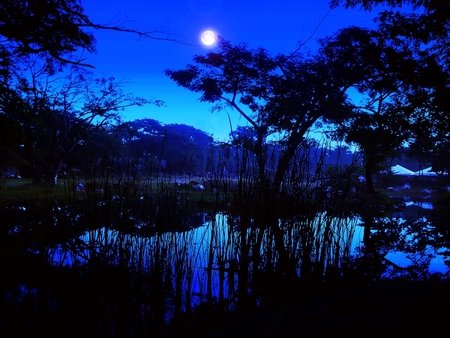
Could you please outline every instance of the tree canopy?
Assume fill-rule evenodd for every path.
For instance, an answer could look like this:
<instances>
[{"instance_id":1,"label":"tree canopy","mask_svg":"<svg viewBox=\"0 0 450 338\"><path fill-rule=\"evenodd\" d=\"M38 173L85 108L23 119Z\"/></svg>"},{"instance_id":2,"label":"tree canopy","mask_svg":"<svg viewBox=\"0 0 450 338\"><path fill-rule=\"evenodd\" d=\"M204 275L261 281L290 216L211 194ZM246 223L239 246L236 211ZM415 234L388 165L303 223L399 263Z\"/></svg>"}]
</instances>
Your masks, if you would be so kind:
<instances>
[{"instance_id":1,"label":"tree canopy","mask_svg":"<svg viewBox=\"0 0 450 338\"><path fill-rule=\"evenodd\" d=\"M80 48L91 52L95 51L95 40L92 34L81 28L92 24L90 20L85 14L80 0L48 0L44 2L40 0L11 0L0 3L0 35L4 41L1 46L3 51L9 53L11 57L21 57L25 55L47 52L52 58L66 62L70 60L65 57Z\"/></svg>"},{"instance_id":2,"label":"tree canopy","mask_svg":"<svg viewBox=\"0 0 450 338\"><path fill-rule=\"evenodd\" d=\"M260 178L267 179L269 174L264 171L267 158L267 148L265 144L269 137L276 138L281 150L273 182L276 187L281 183L296 152L313 126L322 122L338 125L337 134L347 141L360 145L365 153L368 190L373 191L371 176L378 164L406 141L412 139L413 130L421 126L420 122L427 118L427 110L437 91L434 81L429 80L428 71L433 70L437 76L444 76L443 68L436 59L424 53L422 58L404 42L391 39L379 31L354 27L348 27L329 37L319 40L319 51L313 55L280 55L272 56L264 49L251 50L244 45L234 46L226 41L219 41L219 53L210 52L205 56L194 56L194 64L190 64L183 70L167 70L166 74L179 85L200 94L200 100L216 104L213 109L222 109L225 105L234 108L247 120L252 131L245 133L252 136L251 142L240 142L252 148L258 160Z\"/></svg>"},{"instance_id":3,"label":"tree canopy","mask_svg":"<svg viewBox=\"0 0 450 338\"><path fill-rule=\"evenodd\" d=\"M229 106L235 109L245 118L257 136L253 150L258 159L260 181L264 181L268 178L265 172L266 159L265 142L269 136L277 137L284 150L279 160L273 183L276 186L280 185L298 146L302 143L309 130L319 121L338 121L350 113L346 104L345 86L340 78L327 67L319 57L296 56L290 57L283 55L272 56L263 48L252 50L243 44L236 46L227 41L221 40L219 44L220 49L218 53L210 52L205 56L194 56L194 64L188 64L184 70L166 70L166 74L180 86L200 94L200 100L215 103L213 110L219 110Z\"/></svg>"},{"instance_id":4,"label":"tree canopy","mask_svg":"<svg viewBox=\"0 0 450 338\"><path fill-rule=\"evenodd\" d=\"M146 118L122 123L117 127L113 133L118 135L121 140L120 144L121 150L119 156L122 160L127 159L138 167L139 175L151 175L159 173L174 174L172 173L203 174L205 171L209 161L207 153L212 144L212 137L208 135L204 132L193 127L181 124L169 124L165 125L153 119Z\"/></svg>"},{"instance_id":5,"label":"tree canopy","mask_svg":"<svg viewBox=\"0 0 450 338\"><path fill-rule=\"evenodd\" d=\"M8 85L10 94L5 96L0 106L2 112L1 116L8 130L16 130L18 136L9 141L8 149L13 149L15 144L23 144L22 148L17 148L16 154L27 161L29 174L33 176L35 181L39 181L43 175L47 181L52 182L61 170L64 162L72 151L86 142L90 134L120 120L118 112L126 107L151 103L160 104L160 101L151 101L141 98L137 98L130 94L124 93L120 81L116 81L113 77L105 78L95 78L90 71L82 67L72 66L66 70L66 75L49 71L47 62L41 62L37 59L29 58L27 66L29 72L18 78L12 79Z\"/></svg>"},{"instance_id":6,"label":"tree canopy","mask_svg":"<svg viewBox=\"0 0 450 338\"><path fill-rule=\"evenodd\" d=\"M93 66L85 62L85 60L73 53L82 49L91 53L96 51L96 41L94 35L89 29L102 30L110 30L132 34L155 40L166 40L184 44L171 34L158 30L142 31L129 27L125 18L122 23L106 24L94 22L85 14L81 0L9 0L0 2L0 37L2 41L0 45L0 62L3 67L9 59L9 65L16 58L34 54L39 54L49 59L56 60L65 64L69 63L91 67Z\"/></svg>"},{"instance_id":7,"label":"tree canopy","mask_svg":"<svg viewBox=\"0 0 450 338\"><path fill-rule=\"evenodd\" d=\"M85 66L90 66L77 56L80 50L95 52L95 38L88 28L101 29L110 29L152 37L151 33L141 32L123 27L94 24L85 13L80 0L26 0L1 1L0 8L0 106L0 117L3 129L14 132L15 137L1 138L2 160L10 163L13 158L19 157L26 161L36 181L40 175L45 175L48 181L57 176L63 163L74 149L87 141L87 135L106 127L110 123L118 120L118 111L130 106L149 103L162 104L157 100L148 100L134 97L123 92L121 83L112 77L94 78ZM17 148L19 143L24 149Z\"/></svg>"},{"instance_id":8,"label":"tree canopy","mask_svg":"<svg viewBox=\"0 0 450 338\"><path fill-rule=\"evenodd\" d=\"M407 93L409 102L408 108L415 107L414 111L410 110L411 136L410 140L412 149L432 157L433 166L437 171L450 170L442 168L443 158L450 156L446 149L449 142L450 129L448 119L450 108L448 101L450 93L449 79L450 59L450 1L431 0L425 1L415 0L334 0L329 3L333 6L343 5L347 8L359 6L365 10L373 10L374 6L380 5L388 7L381 11L377 19L379 33L387 41L398 49L400 48L411 53L413 62L421 66L412 71L409 66L411 63L398 62L402 70L403 79L414 85L415 89L407 92L403 88L398 92ZM403 10L406 5L407 9Z\"/></svg>"}]
</instances>

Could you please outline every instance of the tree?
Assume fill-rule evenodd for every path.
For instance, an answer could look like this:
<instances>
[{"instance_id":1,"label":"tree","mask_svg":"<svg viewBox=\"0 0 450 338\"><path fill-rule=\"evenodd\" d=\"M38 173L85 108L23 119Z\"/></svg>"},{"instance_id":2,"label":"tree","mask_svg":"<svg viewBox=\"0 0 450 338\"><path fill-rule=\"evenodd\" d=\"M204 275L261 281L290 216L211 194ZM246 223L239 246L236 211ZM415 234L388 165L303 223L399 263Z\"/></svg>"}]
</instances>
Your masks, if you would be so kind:
<instances>
[{"instance_id":1,"label":"tree","mask_svg":"<svg viewBox=\"0 0 450 338\"><path fill-rule=\"evenodd\" d=\"M368 193L374 193L372 181L372 174L376 173L377 168L387 157L392 156L403 143L411 139L414 131L421 120L427 106L426 101L418 98L422 98L431 90L426 83L420 80L422 74L426 71L427 67L412 51L388 40L380 32L356 27L351 27L341 30L334 36L321 40L321 51L328 62L328 66L340 72L345 82L356 91L352 106L354 116L340 125L337 134L348 142L356 143L364 153L367 188Z\"/></svg>"},{"instance_id":2,"label":"tree","mask_svg":"<svg viewBox=\"0 0 450 338\"><path fill-rule=\"evenodd\" d=\"M0 2L0 37L2 41L0 48L0 56L3 60L8 59L12 60L34 54L44 55L48 58L59 61L65 64L69 63L88 66L83 60L73 56L73 52L80 50L85 50L91 53L95 51L95 39L93 34L86 29L96 29L111 30L135 34L151 39L173 41L179 43L183 43L160 31L140 31L125 26L126 20L118 24L101 24L92 22L86 14L80 0L22 0L9 0Z\"/></svg>"},{"instance_id":3,"label":"tree","mask_svg":"<svg viewBox=\"0 0 450 338\"><path fill-rule=\"evenodd\" d=\"M432 49L441 52L446 51L448 52L450 40L450 4L448 1L436 0L429 0L425 1L421 0L330 0L330 6L336 7L342 4L347 8L353 8L359 5L366 11L371 11L373 6L382 5L390 7L390 10L385 10L380 13L378 19L381 31L392 37L402 37L411 41L416 46L420 43L427 45ZM410 6L407 12L394 11L395 8L398 9L403 5Z\"/></svg>"},{"instance_id":4,"label":"tree","mask_svg":"<svg viewBox=\"0 0 450 338\"><path fill-rule=\"evenodd\" d=\"M150 119L142 119L123 123L117 128L120 132L123 145L126 147L126 154L123 155L123 159L128 158L141 168L140 173L147 175L163 171L171 174L190 173L203 174L208 163L207 153L212 143L212 137L208 135L204 132L193 127L181 124L173 124L163 125L158 121Z\"/></svg>"},{"instance_id":5,"label":"tree","mask_svg":"<svg viewBox=\"0 0 450 338\"><path fill-rule=\"evenodd\" d=\"M3 51L8 53L10 58L21 57L32 54L47 53L53 58L65 62L77 62L66 57L70 54L80 48L91 52L95 51L95 40L92 34L81 29L92 24L88 17L83 12L80 0L48 0L44 2L40 0L11 0L0 3L0 35L4 41L1 46Z\"/></svg>"},{"instance_id":6,"label":"tree","mask_svg":"<svg viewBox=\"0 0 450 338\"><path fill-rule=\"evenodd\" d=\"M373 174L385 168L381 165L389 158L395 157L398 153L399 149L401 149L409 134L409 125L407 119L397 116L394 111L389 112L385 111L371 114L366 112L358 112L351 124L341 129L340 132L345 134L345 142L357 144L363 155L367 192L371 194L375 193L373 182ZM390 108L382 107L382 111ZM379 102L379 105L383 106L383 102Z\"/></svg>"},{"instance_id":7,"label":"tree","mask_svg":"<svg viewBox=\"0 0 450 338\"><path fill-rule=\"evenodd\" d=\"M283 148L272 183L275 188L279 188L296 150L302 142L310 128L320 120L327 121L337 121L343 119L348 114L345 89L340 80L318 57L309 57L298 55L292 56L279 55L274 57L262 48L251 50L245 45L234 46L226 40L219 41L220 53L209 52L206 56L194 56L195 65L187 65L186 70L166 70L166 74L180 86L201 94L200 100L217 104L212 109L219 110L227 105L238 111L247 122L255 135L253 150L257 159L260 182L266 182L270 178L265 171L267 156L266 140L270 136L277 137Z\"/></svg>"},{"instance_id":8,"label":"tree","mask_svg":"<svg viewBox=\"0 0 450 338\"><path fill-rule=\"evenodd\" d=\"M168 173L172 172L196 174L204 174L207 166L207 153L208 149L211 145L213 138L204 132L191 126L180 124L170 124L165 126L164 130L165 130L164 140L165 144L163 156L166 161L166 169Z\"/></svg>"},{"instance_id":9,"label":"tree","mask_svg":"<svg viewBox=\"0 0 450 338\"><path fill-rule=\"evenodd\" d=\"M423 71L419 74L412 73L414 77L409 76L409 81L416 81L416 86L424 88L422 91L418 90L410 100L417 106L421 106L421 112L417 115L411 141L413 149L423 154L430 154L435 158L450 158L450 154L443 150L450 134L450 126L448 119L450 108L448 98L450 94L449 78L450 62L450 2L439 0L332 0L330 5L335 6L342 4L347 8L360 5L365 10L372 10L373 6L384 5L390 8L380 13L377 19L380 33L394 44L407 48L414 53L414 57L423 64ZM439 164L439 160L433 160L434 166L437 171L444 169ZM406 11L401 11L402 4L409 6Z\"/></svg>"},{"instance_id":10,"label":"tree","mask_svg":"<svg viewBox=\"0 0 450 338\"><path fill-rule=\"evenodd\" d=\"M24 157L31 166L34 180L39 182L41 174L45 176L48 182L56 181L58 174L62 170L64 163L75 147L82 145L88 135L119 119L118 111L130 106L151 103L160 104L160 101L152 101L135 97L122 91L121 83L112 78L105 78L95 79L90 72L83 68L71 66L66 75L54 74L49 68L50 64L46 62L42 64L30 57L28 68L30 73L28 81L24 76L16 85L17 104L4 107L4 118L10 121L18 121L24 136Z\"/></svg>"}]
</instances>

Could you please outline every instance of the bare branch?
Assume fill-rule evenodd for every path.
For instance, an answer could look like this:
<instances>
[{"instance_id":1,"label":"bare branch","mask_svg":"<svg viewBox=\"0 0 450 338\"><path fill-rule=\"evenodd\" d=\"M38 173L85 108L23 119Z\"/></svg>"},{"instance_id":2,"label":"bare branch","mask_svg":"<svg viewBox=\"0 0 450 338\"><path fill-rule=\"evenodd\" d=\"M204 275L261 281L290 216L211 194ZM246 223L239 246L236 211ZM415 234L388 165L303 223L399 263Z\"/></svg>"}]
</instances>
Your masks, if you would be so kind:
<instances>
[{"instance_id":1,"label":"bare branch","mask_svg":"<svg viewBox=\"0 0 450 338\"><path fill-rule=\"evenodd\" d=\"M145 31L145 32L130 28L119 26L106 25L100 24L91 23L89 24L83 24L78 26L83 27L88 27L93 28L97 30L110 30L114 31L134 34L141 38L143 37L154 40L167 41L174 42L178 44L196 46L198 45L181 41L174 37L170 33L166 33L162 31ZM166 35L164 36L155 36L159 34L160 35Z\"/></svg>"},{"instance_id":2,"label":"bare branch","mask_svg":"<svg viewBox=\"0 0 450 338\"><path fill-rule=\"evenodd\" d=\"M296 55L302 47L304 47L309 41L313 39L313 37L321 25L325 20L328 16L332 10L332 8L330 8L325 15L320 21L314 29L313 31L307 39L301 43L299 45L293 52L288 55L284 61L284 62L290 59Z\"/></svg>"}]
</instances>

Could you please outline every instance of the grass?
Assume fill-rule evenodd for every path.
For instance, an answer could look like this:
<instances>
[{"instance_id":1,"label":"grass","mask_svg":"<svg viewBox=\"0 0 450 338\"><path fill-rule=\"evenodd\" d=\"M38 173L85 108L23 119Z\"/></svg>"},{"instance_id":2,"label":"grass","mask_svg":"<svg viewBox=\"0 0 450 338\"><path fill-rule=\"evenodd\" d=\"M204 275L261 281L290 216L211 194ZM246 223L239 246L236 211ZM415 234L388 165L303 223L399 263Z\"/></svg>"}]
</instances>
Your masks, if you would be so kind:
<instances>
[{"instance_id":1,"label":"grass","mask_svg":"<svg viewBox=\"0 0 450 338\"><path fill-rule=\"evenodd\" d=\"M25 200L37 200L46 196L50 194L54 194L60 198L64 198L66 195L63 187L59 186L47 185L42 184L42 185L31 184L30 180L24 179L7 179L4 188L0 190L0 200L3 200L15 202L19 202Z\"/></svg>"}]
</instances>

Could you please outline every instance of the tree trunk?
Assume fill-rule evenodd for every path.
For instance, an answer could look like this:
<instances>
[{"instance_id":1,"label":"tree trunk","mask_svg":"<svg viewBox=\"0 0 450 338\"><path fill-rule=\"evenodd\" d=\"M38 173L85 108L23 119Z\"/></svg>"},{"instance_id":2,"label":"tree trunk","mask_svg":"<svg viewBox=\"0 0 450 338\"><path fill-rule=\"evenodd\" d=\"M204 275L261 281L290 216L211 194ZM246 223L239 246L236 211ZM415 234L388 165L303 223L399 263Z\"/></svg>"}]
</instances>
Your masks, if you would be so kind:
<instances>
[{"instance_id":1,"label":"tree trunk","mask_svg":"<svg viewBox=\"0 0 450 338\"><path fill-rule=\"evenodd\" d=\"M34 156L33 147L33 142L31 128L30 124L26 124L25 129L26 129L26 133L24 145L25 151L25 158L30 165L30 171L29 173L32 179L33 184L41 182L41 179L38 173L38 170Z\"/></svg>"},{"instance_id":2,"label":"tree trunk","mask_svg":"<svg viewBox=\"0 0 450 338\"><path fill-rule=\"evenodd\" d=\"M365 170L366 188L368 194L375 194L375 191L373 183L373 166L369 161L366 165Z\"/></svg>"},{"instance_id":3,"label":"tree trunk","mask_svg":"<svg viewBox=\"0 0 450 338\"><path fill-rule=\"evenodd\" d=\"M265 172L266 156L264 156L263 146L263 142L265 138L265 131L260 128L258 130L258 134L257 143L254 150L255 153L257 158L259 174L259 180L260 182L264 182L266 181Z\"/></svg>"},{"instance_id":4,"label":"tree trunk","mask_svg":"<svg viewBox=\"0 0 450 338\"><path fill-rule=\"evenodd\" d=\"M296 135L292 135L289 140L288 145L286 151L282 155L278 163L277 169L274 182L274 187L278 193L279 191L285 175L291 161L294 156L296 151L303 140L303 134L305 133L301 132Z\"/></svg>"}]
</instances>

